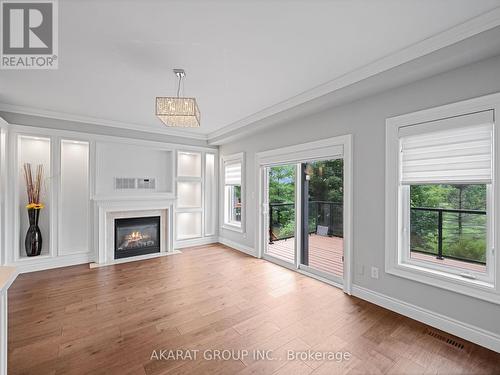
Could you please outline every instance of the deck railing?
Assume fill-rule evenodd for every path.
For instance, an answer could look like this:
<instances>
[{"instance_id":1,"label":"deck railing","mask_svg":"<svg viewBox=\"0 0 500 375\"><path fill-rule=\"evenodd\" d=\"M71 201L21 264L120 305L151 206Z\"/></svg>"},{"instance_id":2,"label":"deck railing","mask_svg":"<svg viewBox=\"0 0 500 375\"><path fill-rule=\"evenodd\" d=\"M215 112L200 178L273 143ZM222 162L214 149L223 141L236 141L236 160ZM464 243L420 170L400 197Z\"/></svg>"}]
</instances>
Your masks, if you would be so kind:
<instances>
[{"instance_id":1,"label":"deck railing","mask_svg":"<svg viewBox=\"0 0 500 375\"><path fill-rule=\"evenodd\" d=\"M433 255L438 259L442 259L446 258L481 264L485 264L486 244L486 211L476 210L411 207L410 214L410 247L411 251Z\"/></svg>"},{"instance_id":2,"label":"deck railing","mask_svg":"<svg viewBox=\"0 0 500 375\"><path fill-rule=\"evenodd\" d=\"M327 235L341 237L343 236L343 202L317 201L309 201L309 233L317 233L319 225L327 228ZM295 203L269 203L269 225L270 241L286 239L294 237L295 221Z\"/></svg>"},{"instance_id":3,"label":"deck railing","mask_svg":"<svg viewBox=\"0 0 500 375\"><path fill-rule=\"evenodd\" d=\"M476 210L411 207L410 248L412 252L434 255L438 259L446 258L481 264L485 264L486 244L486 211ZM309 233L317 233L319 225L327 228L327 235L342 237L343 233L343 202L317 201L309 201ZM295 223L295 203L270 203L269 208L269 226L270 242L294 237Z\"/></svg>"}]
</instances>

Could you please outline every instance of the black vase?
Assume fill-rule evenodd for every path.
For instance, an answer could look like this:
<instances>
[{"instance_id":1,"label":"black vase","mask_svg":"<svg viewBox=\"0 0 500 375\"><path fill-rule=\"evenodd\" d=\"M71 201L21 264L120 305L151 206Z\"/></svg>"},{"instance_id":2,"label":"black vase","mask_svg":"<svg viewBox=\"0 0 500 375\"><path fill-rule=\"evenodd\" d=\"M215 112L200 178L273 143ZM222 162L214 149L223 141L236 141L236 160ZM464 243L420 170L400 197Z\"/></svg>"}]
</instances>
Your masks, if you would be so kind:
<instances>
[{"instance_id":1,"label":"black vase","mask_svg":"<svg viewBox=\"0 0 500 375\"><path fill-rule=\"evenodd\" d=\"M28 213L29 221L30 225L27 232L25 240L25 247L26 253L28 257L40 255L42 248L42 237L40 229L38 225L40 209L28 209Z\"/></svg>"}]
</instances>

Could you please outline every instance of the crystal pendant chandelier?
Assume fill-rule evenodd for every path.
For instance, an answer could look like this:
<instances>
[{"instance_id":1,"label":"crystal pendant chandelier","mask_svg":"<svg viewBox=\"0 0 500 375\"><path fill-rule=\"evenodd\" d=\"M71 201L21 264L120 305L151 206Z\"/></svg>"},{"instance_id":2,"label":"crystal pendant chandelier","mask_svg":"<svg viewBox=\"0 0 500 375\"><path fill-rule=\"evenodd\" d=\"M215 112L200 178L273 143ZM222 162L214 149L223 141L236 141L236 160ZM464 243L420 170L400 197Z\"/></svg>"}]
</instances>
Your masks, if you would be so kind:
<instances>
[{"instance_id":1,"label":"crystal pendant chandelier","mask_svg":"<svg viewBox=\"0 0 500 375\"><path fill-rule=\"evenodd\" d=\"M181 97L179 96L180 92L181 82L185 75L185 71L182 69L175 69L173 70L178 79L177 97L156 97L156 116L166 125L170 127L180 127L189 128L200 127L200 112L195 98Z\"/></svg>"}]
</instances>

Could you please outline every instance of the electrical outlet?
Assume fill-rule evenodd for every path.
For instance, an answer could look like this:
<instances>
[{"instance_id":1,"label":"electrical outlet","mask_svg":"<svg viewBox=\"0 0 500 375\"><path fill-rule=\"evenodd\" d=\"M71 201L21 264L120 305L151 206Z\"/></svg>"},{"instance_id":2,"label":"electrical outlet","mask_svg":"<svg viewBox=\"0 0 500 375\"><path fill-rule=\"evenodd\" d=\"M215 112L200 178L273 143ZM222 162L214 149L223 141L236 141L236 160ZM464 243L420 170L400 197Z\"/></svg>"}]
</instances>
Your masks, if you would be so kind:
<instances>
[{"instance_id":1,"label":"electrical outlet","mask_svg":"<svg viewBox=\"0 0 500 375\"><path fill-rule=\"evenodd\" d=\"M377 267L373 267L372 265L371 270L371 277L375 279L378 279L379 277L379 269Z\"/></svg>"}]
</instances>

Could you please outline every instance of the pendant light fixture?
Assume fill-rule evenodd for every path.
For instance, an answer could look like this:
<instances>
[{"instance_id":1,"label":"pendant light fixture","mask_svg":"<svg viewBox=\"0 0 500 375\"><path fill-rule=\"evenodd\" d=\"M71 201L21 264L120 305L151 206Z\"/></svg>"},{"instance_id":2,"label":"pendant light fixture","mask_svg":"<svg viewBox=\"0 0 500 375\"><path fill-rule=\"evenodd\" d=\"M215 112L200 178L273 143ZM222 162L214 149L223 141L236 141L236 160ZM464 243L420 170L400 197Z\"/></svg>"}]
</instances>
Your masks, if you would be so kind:
<instances>
[{"instance_id":1,"label":"pendant light fixture","mask_svg":"<svg viewBox=\"0 0 500 375\"><path fill-rule=\"evenodd\" d=\"M156 116L166 125L170 127L180 127L189 128L200 127L200 112L195 98L184 97L180 97L181 80L187 75L183 69L174 69L173 71L178 79L177 97L156 97Z\"/></svg>"}]
</instances>

